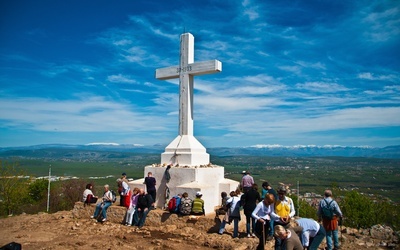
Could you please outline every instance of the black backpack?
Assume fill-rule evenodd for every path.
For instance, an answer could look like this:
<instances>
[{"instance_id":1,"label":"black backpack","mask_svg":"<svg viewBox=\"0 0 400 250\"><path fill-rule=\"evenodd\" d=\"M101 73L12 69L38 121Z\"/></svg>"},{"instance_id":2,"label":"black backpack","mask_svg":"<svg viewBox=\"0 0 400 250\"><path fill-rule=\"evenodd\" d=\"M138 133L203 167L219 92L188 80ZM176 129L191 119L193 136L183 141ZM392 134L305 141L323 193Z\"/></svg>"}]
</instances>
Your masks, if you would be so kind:
<instances>
[{"instance_id":1,"label":"black backpack","mask_svg":"<svg viewBox=\"0 0 400 250\"><path fill-rule=\"evenodd\" d=\"M332 205L331 207L331 205L333 201L332 199L328 204L327 200L324 199L326 206L322 206L321 211L322 209L322 218L330 220L332 220L334 216L334 209Z\"/></svg>"}]
</instances>

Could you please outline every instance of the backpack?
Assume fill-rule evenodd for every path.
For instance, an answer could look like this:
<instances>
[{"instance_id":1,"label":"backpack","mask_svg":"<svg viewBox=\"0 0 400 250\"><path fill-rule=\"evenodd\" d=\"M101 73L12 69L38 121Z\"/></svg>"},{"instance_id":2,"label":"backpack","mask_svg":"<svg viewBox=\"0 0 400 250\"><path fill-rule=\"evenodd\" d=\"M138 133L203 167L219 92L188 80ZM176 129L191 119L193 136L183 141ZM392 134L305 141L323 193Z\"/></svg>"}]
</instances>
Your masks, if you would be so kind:
<instances>
[{"instance_id":1,"label":"backpack","mask_svg":"<svg viewBox=\"0 0 400 250\"><path fill-rule=\"evenodd\" d=\"M186 199L181 200L180 209L180 213L184 215L189 215L191 213L192 205L192 200L190 198L186 198Z\"/></svg>"},{"instance_id":2,"label":"backpack","mask_svg":"<svg viewBox=\"0 0 400 250\"><path fill-rule=\"evenodd\" d=\"M168 210L172 213L177 213L179 210L179 206L181 198L179 196L175 196L171 198L168 203Z\"/></svg>"},{"instance_id":3,"label":"backpack","mask_svg":"<svg viewBox=\"0 0 400 250\"><path fill-rule=\"evenodd\" d=\"M115 203L117 199L115 191L111 190L110 191L112 195L112 203Z\"/></svg>"},{"instance_id":4,"label":"backpack","mask_svg":"<svg viewBox=\"0 0 400 250\"><path fill-rule=\"evenodd\" d=\"M332 220L334 215L334 211L333 213L334 208L331 205L333 201L332 199L329 203L324 199L326 206L324 206L321 208L322 212L322 218L329 219L327 220Z\"/></svg>"}]
</instances>

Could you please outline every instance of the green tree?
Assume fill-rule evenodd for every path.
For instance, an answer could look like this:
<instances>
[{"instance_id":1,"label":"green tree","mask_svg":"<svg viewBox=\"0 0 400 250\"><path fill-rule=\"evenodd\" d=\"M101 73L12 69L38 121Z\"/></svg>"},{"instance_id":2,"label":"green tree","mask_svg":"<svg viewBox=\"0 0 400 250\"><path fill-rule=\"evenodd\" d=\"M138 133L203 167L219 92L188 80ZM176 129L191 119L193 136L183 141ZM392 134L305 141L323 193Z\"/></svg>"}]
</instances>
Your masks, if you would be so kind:
<instances>
[{"instance_id":1,"label":"green tree","mask_svg":"<svg viewBox=\"0 0 400 250\"><path fill-rule=\"evenodd\" d=\"M82 200L83 191L85 190L86 182L81 179L73 179L69 180L54 182L51 183L50 202L50 212L56 212L62 210L70 210L74 208L75 202Z\"/></svg>"},{"instance_id":2,"label":"green tree","mask_svg":"<svg viewBox=\"0 0 400 250\"><path fill-rule=\"evenodd\" d=\"M356 191L351 191L346 193L343 200L339 204L345 218L345 225L348 226L358 228L367 228L377 224L384 224L390 226L396 230L400 227L399 216L399 206L388 201L382 200L377 201L371 198Z\"/></svg>"},{"instance_id":3,"label":"green tree","mask_svg":"<svg viewBox=\"0 0 400 250\"><path fill-rule=\"evenodd\" d=\"M317 212L316 208L312 207L309 203L304 200L300 199L299 203L298 201L297 203L297 195L291 194L292 195L289 195L291 199L292 198L296 211L296 216L298 216L304 218L311 218L316 220L318 219L316 214ZM298 213L299 211L299 215Z\"/></svg>"},{"instance_id":4,"label":"green tree","mask_svg":"<svg viewBox=\"0 0 400 250\"><path fill-rule=\"evenodd\" d=\"M365 228L371 226L372 213L371 213L373 205L371 200L354 190L347 193L342 201L339 205L345 217L345 222L346 226L358 228Z\"/></svg>"},{"instance_id":5,"label":"green tree","mask_svg":"<svg viewBox=\"0 0 400 250\"><path fill-rule=\"evenodd\" d=\"M44 179L38 179L36 180L30 184L28 189L29 191L29 196L31 200L31 202L36 203L38 203L42 201L47 198L48 180Z\"/></svg>"},{"instance_id":6,"label":"green tree","mask_svg":"<svg viewBox=\"0 0 400 250\"><path fill-rule=\"evenodd\" d=\"M22 206L26 201L27 193L27 188L28 180L22 177L27 175L21 170L17 167L19 166L15 163L11 164L7 162L0 161L0 198L2 201L0 204L0 214L4 216L4 215L8 215L20 213Z\"/></svg>"}]
</instances>

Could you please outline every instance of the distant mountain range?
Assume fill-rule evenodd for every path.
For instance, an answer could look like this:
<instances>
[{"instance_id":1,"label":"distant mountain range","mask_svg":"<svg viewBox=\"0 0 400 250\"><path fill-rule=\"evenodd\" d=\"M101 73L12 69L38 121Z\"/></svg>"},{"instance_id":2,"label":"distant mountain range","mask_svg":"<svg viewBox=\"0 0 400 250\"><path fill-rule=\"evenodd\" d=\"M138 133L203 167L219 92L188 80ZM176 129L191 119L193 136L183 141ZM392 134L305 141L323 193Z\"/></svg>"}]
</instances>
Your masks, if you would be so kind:
<instances>
[{"instance_id":1,"label":"distant mountain range","mask_svg":"<svg viewBox=\"0 0 400 250\"><path fill-rule=\"evenodd\" d=\"M351 157L395 158L400 158L400 145L384 147L383 148L364 146L357 147L330 145L321 146L309 145L286 146L276 145L255 145L247 147L229 147L207 148L207 152L211 155L218 156L235 156L239 155L256 156L299 157L311 157L315 156L324 157L332 156ZM161 154L167 146L158 144L150 146L128 144L106 143L92 143L85 145L49 144L20 147L4 147L0 148L0 157L10 157L14 156L31 157L61 157L72 154L79 154L83 156L89 152L113 152L128 153L155 154Z\"/></svg>"}]
</instances>

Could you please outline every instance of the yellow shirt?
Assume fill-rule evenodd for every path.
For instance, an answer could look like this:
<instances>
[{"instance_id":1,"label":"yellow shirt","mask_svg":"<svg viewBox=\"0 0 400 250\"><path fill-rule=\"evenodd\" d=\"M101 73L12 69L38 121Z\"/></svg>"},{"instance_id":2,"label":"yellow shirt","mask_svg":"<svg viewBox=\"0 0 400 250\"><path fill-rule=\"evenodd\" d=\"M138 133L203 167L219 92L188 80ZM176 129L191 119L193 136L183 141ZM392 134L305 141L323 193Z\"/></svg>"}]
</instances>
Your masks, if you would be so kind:
<instances>
[{"instance_id":1,"label":"yellow shirt","mask_svg":"<svg viewBox=\"0 0 400 250\"><path fill-rule=\"evenodd\" d=\"M284 202L280 201L282 200L277 200L275 203L275 213L281 217L288 217L290 213L290 203Z\"/></svg>"}]
</instances>

